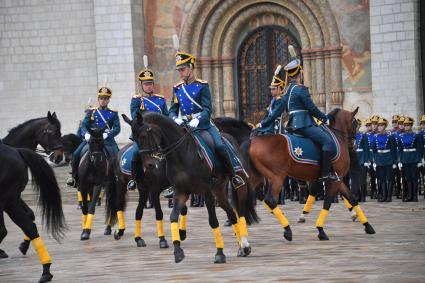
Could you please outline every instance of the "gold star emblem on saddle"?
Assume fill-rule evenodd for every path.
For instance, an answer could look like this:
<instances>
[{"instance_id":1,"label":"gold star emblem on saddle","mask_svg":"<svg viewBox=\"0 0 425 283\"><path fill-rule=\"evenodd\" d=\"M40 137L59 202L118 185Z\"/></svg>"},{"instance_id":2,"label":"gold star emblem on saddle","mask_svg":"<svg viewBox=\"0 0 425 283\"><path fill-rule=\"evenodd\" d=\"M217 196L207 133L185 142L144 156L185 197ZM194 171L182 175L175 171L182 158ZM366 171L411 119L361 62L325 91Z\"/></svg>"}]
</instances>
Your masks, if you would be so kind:
<instances>
[{"instance_id":1,"label":"gold star emblem on saddle","mask_svg":"<svg viewBox=\"0 0 425 283\"><path fill-rule=\"evenodd\" d=\"M302 155L303 154L303 150L299 147L296 147L294 150L295 155L299 156L298 157Z\"/></svg>"}]
</instances>

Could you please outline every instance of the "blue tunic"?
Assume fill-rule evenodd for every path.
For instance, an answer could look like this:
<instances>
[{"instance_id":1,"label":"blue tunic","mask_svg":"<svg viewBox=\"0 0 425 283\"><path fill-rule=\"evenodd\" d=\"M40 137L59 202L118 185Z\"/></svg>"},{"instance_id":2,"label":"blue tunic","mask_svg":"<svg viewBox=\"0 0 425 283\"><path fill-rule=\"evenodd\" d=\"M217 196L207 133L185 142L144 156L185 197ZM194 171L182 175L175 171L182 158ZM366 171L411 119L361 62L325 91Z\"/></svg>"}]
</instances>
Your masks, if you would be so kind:
<instances>
[{"instance_id":1,"label":"blue tunic","mask_svg":"<svg viewBox=\"0 0 425 283\"><path fill-rule=\"evenodd\" d=\"M138 110L139 111L143 112L146 111L150 111L154 112L161 113L168 116L168 111L166 103L166 99L163 96L155 94L150 96L145 96L137 95L133 96L130 106L131 115L132 119L135 119Z\"/></svg>"},{"instance_id":2,"label":"blue tunic","mask_svg":"<svg viewBox=\"0 0 425 283\"><path fill-rule=\"evenodd\" d=\"M397 148L396 141L393 135L389 133L385 133L383 134L375 134L374 137L374 146L373 144L374 159L377 166L389 166L397 163Z\"/></svg>"},{"instance_id":3,"label":"blue tunic","mask_svg":"<svg viewBox=\"0 0 425 283\"><path fill-rule=\"evenodd\" d=\"M361 166L364 166L364 163L372 162L371 157L371 153L369 147L368 139L366 134L360 132L356 134L355 145L356 152L358 160L358 164Z\"/></svg>"},{"instance_id":4,"label":"blue tunic","mask_svg":"<svg viewBox=\"0 0 425 283\"><path fill-rule=\"evenodd\" d=\"M422 135L418 134L414 132L406 132L399 135L398 151L399 149L400 162L404 164L411 163L418 163L421 161L423 154L423 146Z\"/></svg>"},{"instance_id":5,"label":"blue tunic","mask_svg":"<svg viewBox=\"0 0 425 283\"><path fill-rule=\"evenodd\" d=\"M268 108L268 117L261 121L260 123L260 127L258 130L259 132L272 134L276 133L275 126L275 121L281 116L284 109L284 100L280 97L276 98L273 98Z\"/></svg>"}]
</instances>

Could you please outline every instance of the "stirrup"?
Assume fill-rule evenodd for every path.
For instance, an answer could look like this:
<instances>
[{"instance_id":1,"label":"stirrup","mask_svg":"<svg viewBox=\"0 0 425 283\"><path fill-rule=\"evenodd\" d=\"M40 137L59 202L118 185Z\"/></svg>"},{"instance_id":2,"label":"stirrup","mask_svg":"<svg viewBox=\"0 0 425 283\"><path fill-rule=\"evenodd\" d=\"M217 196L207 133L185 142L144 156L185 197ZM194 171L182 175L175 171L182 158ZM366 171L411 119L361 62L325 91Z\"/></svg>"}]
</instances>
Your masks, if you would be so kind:
<instances>
[{"instance_id":1,"label":"stirrup","mask_svg":"<svg viewBox=\"0 0 425 283\"><path fill-rule=\"evenodd\" d=\"M169 199L173 198L174 192L172 187L167 188L165 191L164 189L163 195L165 198L169 198Z\"/></svg>"},{"instance_id":2,"label":"stirrup","mask_svg":"<svg viewBox=\"0 0 425 283\"><path fill-rule=\"evenodd\" d=\"M75 179L73 177L69 177L66 181L66 185L69 187L71 187L76 188L76 184L77 186Z\"/></svg>"},{"instance_id":3,"label":"stirrup","mask_svg":"<svg viewBox=\"0 0 425 283\"><path fill-rule=\"evenodd\" d=\"M328 182L332 182L341 181L341 179L336 173L330 172L329 173L329 174L325 176L320 177L319 180L320 181Z\"/></svg>"},{"instance_id":4,"label":"stirrup","mask_svg":"<svg viewBox=\"0 0 425 283\"><path fill-rule=\"evenodd\" d=\"M127 185L127 189L128 191L132 191L136 189L137 185L136 181L134 180L130 180Z\"/></svg>"},{"instance_id":5,"label":"stirrup","mask_svg":"<svg viewBox=\"0 0 425 283\"><path fill-rule=\"evenodd\" d=\"M236 175L232 177L231 182L234 189L237 189L245 185L245 182L241 176L237 175Z\"/></svg>"}]
</instances>

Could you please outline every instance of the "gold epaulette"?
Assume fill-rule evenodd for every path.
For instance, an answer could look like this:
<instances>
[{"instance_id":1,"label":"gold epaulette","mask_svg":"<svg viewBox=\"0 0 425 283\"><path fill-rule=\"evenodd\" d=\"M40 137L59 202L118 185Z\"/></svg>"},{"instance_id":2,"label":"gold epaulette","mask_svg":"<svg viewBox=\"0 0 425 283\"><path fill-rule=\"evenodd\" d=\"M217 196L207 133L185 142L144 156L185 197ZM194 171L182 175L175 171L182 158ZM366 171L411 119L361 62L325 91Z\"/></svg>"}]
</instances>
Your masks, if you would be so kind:
<instances>
[{"instance_id":1,"label":"gold epaulette","mask_svg":"<svg viewBox=\"0 0 425 283\"><path fill-rule=\"evenodd\" d=\"M201 83L203 84L207 84L209 83L205 80L200 79L196 79L196 81Z\"/></svg>"},{"instance_id":2,"label":"gold epaulette","mask_svg":"<svg viewBox=\"0 0 425 283\"><path fill-rule=\"evenodd\" d=\"M283 97L279 96L278 97L277 96L275 100L279 100Z\"/></svg>"},{"instance_id":3,"label":"gold epaulette","mask_svg":"<svg viewBox=\"0 0 425 283\"><path fill-rule=\"evenodd\" d=\"M113 109L109 108L106 108L109 110L113 112L117 112L118 114L118 110Z\"/></svg>"},{"instance_id":4,"label":"gold epaulette","mask_svg":"<svg viewBox=\"0 0 425 283\"><path fill-rule=\"evenodd\" d=\"M159 94L155 94L153 95L164 99L165 99L164 95Z\"/></svg>"},{"instance_id":5,"label":"gold epaulette","mask_svg":"<svg viewBox=\"0 0 425 283\"><path fill-rule=\"evenodd\" d=\"M140 98L142 96L139 94L137 94L132 97L134 98Z\"/></svg>"},{"instance_id":6,"label":"gold epaulette","mask_svg":"<svg viewBox=\"0 0 425 283\"><path fill-rule=\"evenodd\" d=\"M182 81L174 85L174 87L177 87L183 84L185 82Z\"/></svg>"}]
</instances>

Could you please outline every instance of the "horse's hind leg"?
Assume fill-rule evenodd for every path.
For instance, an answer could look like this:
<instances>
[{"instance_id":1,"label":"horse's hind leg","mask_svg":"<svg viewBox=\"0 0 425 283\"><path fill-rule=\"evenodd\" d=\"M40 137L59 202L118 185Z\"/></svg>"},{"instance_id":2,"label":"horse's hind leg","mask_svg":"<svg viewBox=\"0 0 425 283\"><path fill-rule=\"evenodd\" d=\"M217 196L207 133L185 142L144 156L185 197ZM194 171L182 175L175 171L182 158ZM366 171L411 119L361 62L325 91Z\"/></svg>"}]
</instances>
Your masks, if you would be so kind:
<instances>
[{"instance_id":1,"label":"horse's hind leg","mask_svg":"<svg viewBox=\"0 0 425 283\"><path fill-rule=\"evenodd\" d=\"M175 190L173 201L174 205L170 216L171 228L171 233L174 250L175 262L177 263L181 262L184 258L185 257L183 249L180 247L181 241L180 237L178 220L180 212L180 211L187 200L188 196L186 194L185 199L179 199L184 197L181 195L176 196L178 195L177 194Z\"/></svg>"},{"instance_id":2,"label":"horse's hind leg","mask_svg":"<svg viewBox=\"0 0 425 283\"><path fill-rule=\"evenodd\" d=\"M179 232L181 241L183 241L186 239L187 235L187 215L188 207L184 204L181 209L179 223Z\"/></svg>"},{"instance_id":3,"label":"horse's hind leg","mask_svg":"<svg viewBox=\"0 0 425 283\"><path fill-rule=\"evenodd\" d=\"M212 229L214 234L217 251L215 256L214 263L224 263L226 262L226 258L223 252L224 247L224 243L222 238L221 231L218 220L216 215L215 206L215 201L213 196L211 192L207 191L205 194L205 204L208 210L209 224ZM236 217L234 213L233 214L233 219L229 219L233 222L237 223Z\"/></svg>"},{"instance_id":4,"label":"horse's hind leg","mask_svg":"<svg viewBox=\"0 0 425 283\"><path fill-rule=\"evenodd\" d=\"M95 210L96 204L100 193L101 187L102 186L95 186L93 189L93 194L90 200L88 210L87 217L81 236L81 240L88 240L90 237ZM83 206L84 204L84 193L83 195Z\"/></svg>"},{"instance_id":5,"label":"horse's hind leg","mask_svg":"<svg viewBox=\"0 0 425 283\"><path fill-rule=\"evenodd\" d=\"M143 216L144 208L146 204L148 196L148 192L139 189L139 197L135 215L135 234L134 238L137 245L137 247L144 247L147 245L146 244L142 237L142 220Z\"/></svg>"},{"instance_id":6,"label":"horse's hind leg","mask_svg":"<svg viewBox=\"0 0 425 283\"><path fill-rule=\"evenodd\" d=\"M24 239L21 243L19 247L19 249L23 255L27 255L26 254L29 248L30 242L31 242L29 237L26 235L24 235ZM21 205L22 207L30 218L31 218L34 223L35 220L35 216L33 212L24 201L21 200Z\"/></svg>"},{"instance_id":7,"label":"horse's hind leg","mask_svg":"<svg viewBox=\"0 0 425 283\"><path fill-rule=\"evenodd\" d=\"M315 196L317 192L317 187L318 189L316 182L313 183L310 183L308 187L309 187L309 194L308 196L301 215L299 218L298 223L305 223L306 221L306 216L310 213L312 206L317 198Z\"/></svg>"},{"instance_id":8,"label":"horse's hind leg","mask_svg":"<svg viewBox=\"0 0 425 283\"><path fill-rule=\"evenodd\" d=\"M10 202L5 210L13 222L22 229L25 234L29 237L33 245L35 250L39 257L40 262L43 266L43 272L39 282L46 282L50 281L54 277L50 272L50 267L52 260L42 239L39 235L37 228L35 224L31 218L23 208L20 202L24 202L20 199L15 202Z\"/></svg>"},{"instance_id":9,"label":"horse's hind leg","mask_svg":"<svg viewBox=\"0 0 425 283\"><path fill-rule=\"evenodd\" d=\"M354 223L357 217L356 211L353 208L353 206L344 195L344 194L341 193L344 203L347 208L350 212L351 214L351 218ZM353 199L356 203L355 197L353 195Z\"/></svg>"},{"instance_id":10,"label":"horse's hind leg","mask_svg":"<svg viewBox=\"0 0 425 283\"><path fill-rule=\"evenodd\" d=\"M0 206L0 244L5 237L6 237L7 233L6 227L5 226L3 212L3 210ZM7 258L8 256L1 248L0 250L0 259L3 258Z\"/></svg>"},{"instance_id":11,"label":"horse's hind leg","mask_svg":"<svg viewBox=\"0 0 425 283\"><path fill-rule=\"evenodd\" d=\"M267 210L271 213L275 215L281 225L284 229L284 238L289 241L292 241L292 231L290 227L289 222L281 210L277 205L277 200L284 180L286 176L275 176L273 180L270 181L271 190L268 193L263 201L263 204Z\"/></svg>"},{"instance_id":12,"label":"horse's hind leg","mask_svg":"<svg viewBox=\"0 0 425 283\"><path fill-rule=\"evenodd\" d=\"M165 238L164 229L163 214L160 203L160 196L159 192L153 192L151 196L152 198L152 204L155 210L155 214L157 227L157 233L159 240L159 247L162 248L169 248L169 246ZM185 207L185 215L187 212L187 208L185 205L182 209L182 211L183 211ZM182 237L181 230L179 230L181 239L182 241L184 240Z\"/></svg>"},{"instance_id":13,"label":"horse's hind leg","mask_svg":"<svg viewBox=\"0 0 425 283\"><path fill-rule=\"evenodd\" d=\"M316 228L317 228L319 232L318 236L319 240L329 240L329 238L324 231L324 227L329 210L331 206L332 202L338 191L338 185L343 184L340 180L339 182L329 182L325 184L325 189L326 187L323 207L316 222Z\"/></svg>"},{"instance_id":14,"label":"horse's hind leg","mask_svg":"<svg viewBox=\"0 0 425 283\"><path fill-rule=\"evenodd\" d=\"M344 199L348 204L352 206L352 210L355 211L355 212L358 217L360 221L364 226L365 228L365 232L368 234L375 234L375 231L372 226L368 221L367 217L364 214L358 203L355 199L353 195L344 184L340 186L340 191Z\"/></svg>"}]
</instances>

